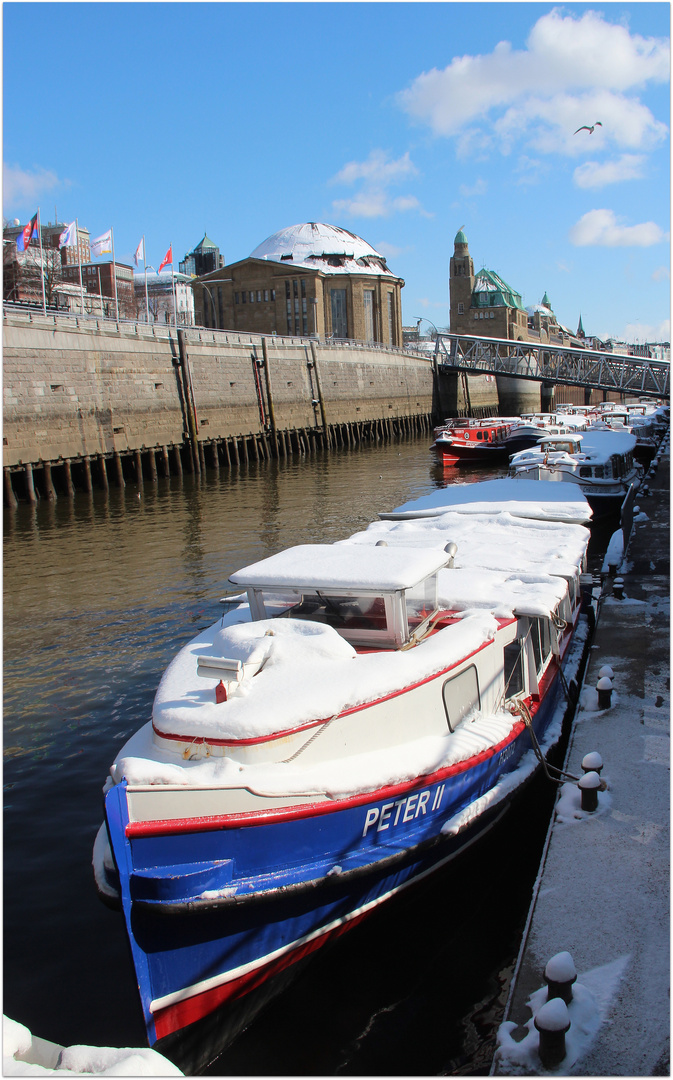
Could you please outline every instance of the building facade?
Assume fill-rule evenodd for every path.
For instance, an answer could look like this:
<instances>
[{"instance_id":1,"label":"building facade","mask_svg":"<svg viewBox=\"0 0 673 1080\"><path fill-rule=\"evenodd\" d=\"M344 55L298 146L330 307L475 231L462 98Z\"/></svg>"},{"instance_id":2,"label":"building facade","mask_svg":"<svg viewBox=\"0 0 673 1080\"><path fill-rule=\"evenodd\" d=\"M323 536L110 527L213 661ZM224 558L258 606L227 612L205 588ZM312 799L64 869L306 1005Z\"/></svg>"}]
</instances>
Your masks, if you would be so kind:
<instances>
[{"instance_id":1,"label":"building facade","mask_svg":"<svg viewBox=\"0 0 673 1080\"><path fill-rule=\"evenodd\" d=\"M361 238L343 229L322 223L309 222L280 230L257 247L248 258L224 267L193 281L197 325L278 335L355 340L402 346L401 291L404 281L392 273L383 257Z\"/></svg>"},{"instance_id":2,"label":"building facade","mask_svg":"<svg viewBox=\"0 0 673 1080\"><path fill-rule=\"evenodd\" d=\"M173 273L164 270L160 274L148 273L146 279L144 272L136 271L134 275L135 305L136 318L143 322L166 324L174 324L177 309L177 325L194 325L194 294L191 284L191 277L183 273ZM144 287L147 281L147 295Z\"/></svg>"},{"instance_id":3,"label":"building facade","mask_svg":"<svg viewBox=\"0 0 673 1080\"><path fill-rule=\"evenodd\" d=\"M81 266L82 285L85 296L85 306L90 305L93 312L101 311L104 315L115 318L116 314L115 295L115 274L116 276L116 296L119 308L119 317L125 319L136 318L133 267L122 263L107 261L94 263L89 262ZM80 266L70 264L62 267L62 277L66 283L79 286Z\"/></svg>"}]
</instances>

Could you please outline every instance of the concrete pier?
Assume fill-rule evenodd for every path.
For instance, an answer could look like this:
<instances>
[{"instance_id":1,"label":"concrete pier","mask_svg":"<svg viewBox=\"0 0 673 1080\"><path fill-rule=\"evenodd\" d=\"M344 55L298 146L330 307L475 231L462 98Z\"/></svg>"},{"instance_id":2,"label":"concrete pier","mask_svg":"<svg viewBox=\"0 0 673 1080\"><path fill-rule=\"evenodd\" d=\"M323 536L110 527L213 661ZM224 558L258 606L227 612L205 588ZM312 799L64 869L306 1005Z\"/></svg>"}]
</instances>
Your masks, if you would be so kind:
<instances>
[{"instance_id":1,"label":"concrete pier","mask_svg":"<svg viewBox=\"0 0 673 1080\"><path fill-rule=\"evenodd\" d=\"M583 775L581 761L590 752L601 754L606 791L599 791L597 812L567 816L559 802L550 827L504 1019L514 1025L510 1038L522 1044L531 1016L530 997L545 985L544 968L550 959L563 951L572 954L579 982L603 988L598 1028L575 1061L561 1063L559 1075L606 1076L669 1076L669 849L670 641L669 626L670 460L667 440L658 461L636 498L639 509L625 559L617 572L624 582L622 600L611 576L604 581L597 625L566 756L565 769L578 778ZM613 668L611 707L599 710L596 684L604 667ZM496 1052L492 1075L523 1074L508 1060L506 1039L503 1052ZM539 1061L537 1069L524 1070L524 1075L547 1075Z\"/></svg>"}]
</instances>

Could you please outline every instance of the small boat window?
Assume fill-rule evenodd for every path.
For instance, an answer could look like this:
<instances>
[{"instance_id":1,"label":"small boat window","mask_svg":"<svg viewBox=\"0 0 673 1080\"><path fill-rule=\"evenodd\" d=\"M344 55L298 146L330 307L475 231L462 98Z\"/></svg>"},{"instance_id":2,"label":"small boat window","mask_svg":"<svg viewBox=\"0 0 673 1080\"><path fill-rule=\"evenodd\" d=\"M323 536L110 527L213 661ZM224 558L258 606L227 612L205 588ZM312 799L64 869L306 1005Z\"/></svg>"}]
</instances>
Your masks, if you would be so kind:
<instances>
[{"instance_id":1,"label":"small boat window","mask_svg":"<svg viewBox=\"0 0 673 1080\"><path fill-rule=\"evenodd\" d=\"M477 431L476 436L477 440L482 440L483 436L481 430Z\"/></svg>"},{"instance_id":2,"label":"small boat window","mask_svg":"<svg viewBox=\"0 0 673 1080\"><path fill-rule=\"evenodd\" d=\"M480 700L477 671L475 666L471 665L459 674L448 679L443 686L443 698L449 730L453 732L460 723L472 713L480 709Z\"/></svg>"},{"instance_id":3,"label":"small boat window","mask_svg":"<svg viewBox=\"0 0 673 1080\"><path fill-rule=\"evenodd\" d=\"M605 474L604 466L600 465L595 467L593 471L594 478L600 479L604 478L604 472Z\"/></svg>"},{"instance_id":4,"label":"small boat window","mask_svg":"<svg viewBox=\"0 0 673 1080\"><path fill-rule=\"evenodd\" d=\"M504 661L505 699L509 699L523 692L524 687L523 670L523 660L521 642L517 640L504 647Z\"/></svg>"},{"instance_id":5,"label":"small boat window","mask_svg":"<svg viewBox=\"0 0 673 1080\"><path fill-rule=\"evenodd\" d=\"M437 576L433 574L426 578L415 587L405 590L404 596L406 609L408 627L410 632L414 629L437 610Z\"/></svg>"},{"instance_id":6,"label":"small boat window","mask_svg":"<svg viewBox=\"0 0 673 1080\"><path fill-rule=\"evenodd\" d=\"M336 629L355 630L387 630L387 623L384 598L368 596L344 596L328 594L322 591L310 592L295 590L278 591L262 590L261 596L267 618L287 617L325 623Z\"/></svg>"},{"instance_id":7,"label":"small boat window","mask_svg":"<svg viewBox=\"0 0 673 1080\"><path fill-rule=\"evenodd\" d=\"M592 473L592 468L589 466L581 466L579 471L580 477L591 477Z\"/></svg>"},{"instance_id":8,"label":"small boat window","mask_svg":"<svg viewBox=\"0 0 673 1080\"><path fill-rule=\"evenodd\" d=\"M531 618L530 633L537 673L541 673L545 663L551 651L551 639L549 621L543 618Z\"/></svg>"}]
</instances>

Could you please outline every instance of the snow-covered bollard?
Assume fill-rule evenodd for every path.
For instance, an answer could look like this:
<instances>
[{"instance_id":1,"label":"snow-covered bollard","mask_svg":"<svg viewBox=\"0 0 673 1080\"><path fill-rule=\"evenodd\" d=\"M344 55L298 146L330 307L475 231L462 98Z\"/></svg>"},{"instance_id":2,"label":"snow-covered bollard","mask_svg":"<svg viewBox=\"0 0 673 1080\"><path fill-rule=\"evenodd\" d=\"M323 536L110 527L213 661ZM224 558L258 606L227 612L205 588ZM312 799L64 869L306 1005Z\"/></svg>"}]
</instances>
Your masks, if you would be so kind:
<instances>
[{"instance_id":1,"label":"snow-covered bollard","mask_svg":"<svg viewBox=\"0 0 673 1080\"><path fill-rule=\"evenodd\" d=\"M548 999L561 998L568 1006L572 1000L572 986L577 978L577 974L572 956L569 952L563 951L552 957L547 964L543 975L548 988Z\"/></svg>"},{"instance_id":2,"label":"snow-covered bollard","mask_svg":"<svg viewBox=\"0 0 673 1080\"><path fill-rule=\"evenodd\" d=\"M605 675L598 680L596 687L598 694L598 709L606 709L611 707L612 682L610 678Z\"/></svg>"},{"instance_id":3,"label":"snow-covered bollard","mask_svg":"<svg viewBox=\"0 0 673 1080\"><path fill-rule=\"evenodd\" d=\"M622 601L624 594L624 581L622 577L616 577L613 582L613 596L617 599Z\"/></svg>"},{"instance_id":4,"label":"snow-covered bollard","mask_svg":"<svg viewBox=\"0 0 673 1080\"><path fill-rule=\"evenodd\" d=\"M649 485L645 484L641 487L640 492L640 494L645 497L649 497L650 495Z\"/></svg>"},{"instance_id":5,"label":"snow-covered bollard","mask_svg":"<svg viewBox=\"0 0 673 1080\"><path fill-rule=\"evenodd\" d=\"M581 793L581 809L586 812L592 813L596 811L598 807L598 793L601 783L600 777L596 771L589 771L577 782Z\"/></svg>"},{"instance_id":6,"label":"snow-covered bollard","mask_svg":"<svg viewBox=\"0 0 673 1080\"><path fill-rule=\"evenodd\" d=\"M558 1067L566 1056L565 1036L570 1027L570 1020L567 1006L561 998L553 998L543 1005L538 1011L534 1019L534 1025L540 1034L539 1049L539 1056L542 1064L545 1068L554 1069Z\"/></svg>"},{"instance_id":7,"label":"snow-covered bollard","mask_svg":"<svg viewBox=\"0 0 673 1080\"><path fill-rule=\"evenodd\" d=\"M599 679L606 677L611 680L614 678L614 672L610 665L604 665L599 669L598 676Z\"/></svg>"},{"instance_id":8,"label":"snow-covered bollard","mask_svg":"<svg viewBox=\"0 0 673 1080\"><path fill-rule=\"evenodd\" d=\"M584 756L581 762L581 767L584 773L592 772L596 772L599 776L603 768L603 761L601 755L597 752L590 752Z\"/></svg>"}]
</instances>

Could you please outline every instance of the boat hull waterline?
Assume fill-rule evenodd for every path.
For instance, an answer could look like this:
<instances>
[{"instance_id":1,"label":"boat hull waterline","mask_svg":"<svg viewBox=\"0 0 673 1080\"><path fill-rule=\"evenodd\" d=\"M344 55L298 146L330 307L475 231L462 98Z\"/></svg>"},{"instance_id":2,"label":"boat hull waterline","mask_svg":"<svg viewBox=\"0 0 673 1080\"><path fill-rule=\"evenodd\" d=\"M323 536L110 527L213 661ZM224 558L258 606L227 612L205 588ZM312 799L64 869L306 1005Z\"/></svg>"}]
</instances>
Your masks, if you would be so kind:
<instances>
[{"instance_id":1,"label":"boat hull waterline","mask_svg":"<svg viewBox=\"0 0 673 1080\"><path fill-rule=\"evenodd\" d=\"M115 849L122 896L139 983L150 1045L197 1021L226 1002L238 998L362 920L373 909L405 887L442 867L492 824L519 784L497 797L496 784L519 766L523 754L532 754L530 734L520 720L503 746L484 753L482 761L474 760L419 781L405 793L391 791L353 807L313 816L323 803L304 808L301 815L273 824L228 825L171 821L163 835L134 837L126 803L126 784L117 785L106 796L106 817L113 836L125 836L130 847L143 845L142 854L133 853L130 860ZM249 848L251 860L268 864L271 851L309 850L313 876L297 880L296 865L287 872L281 866L263 891L201 900L187 895L174 878L176 896L169 903L148 899L152 889L134 887L134 874L128 870L129 862L141 857L143 866L211 864L211 891L227 892L226 884L218 890L218 862L221 876L233 849ZM536 737L542 741L558 699L558 678L535 716ZM350 870L343 869L347 859L354 864ZM476 805L484 796L486 805L481 809ZM530 777L524 770L520 783Z\"/></svg>"}]
</instances>

